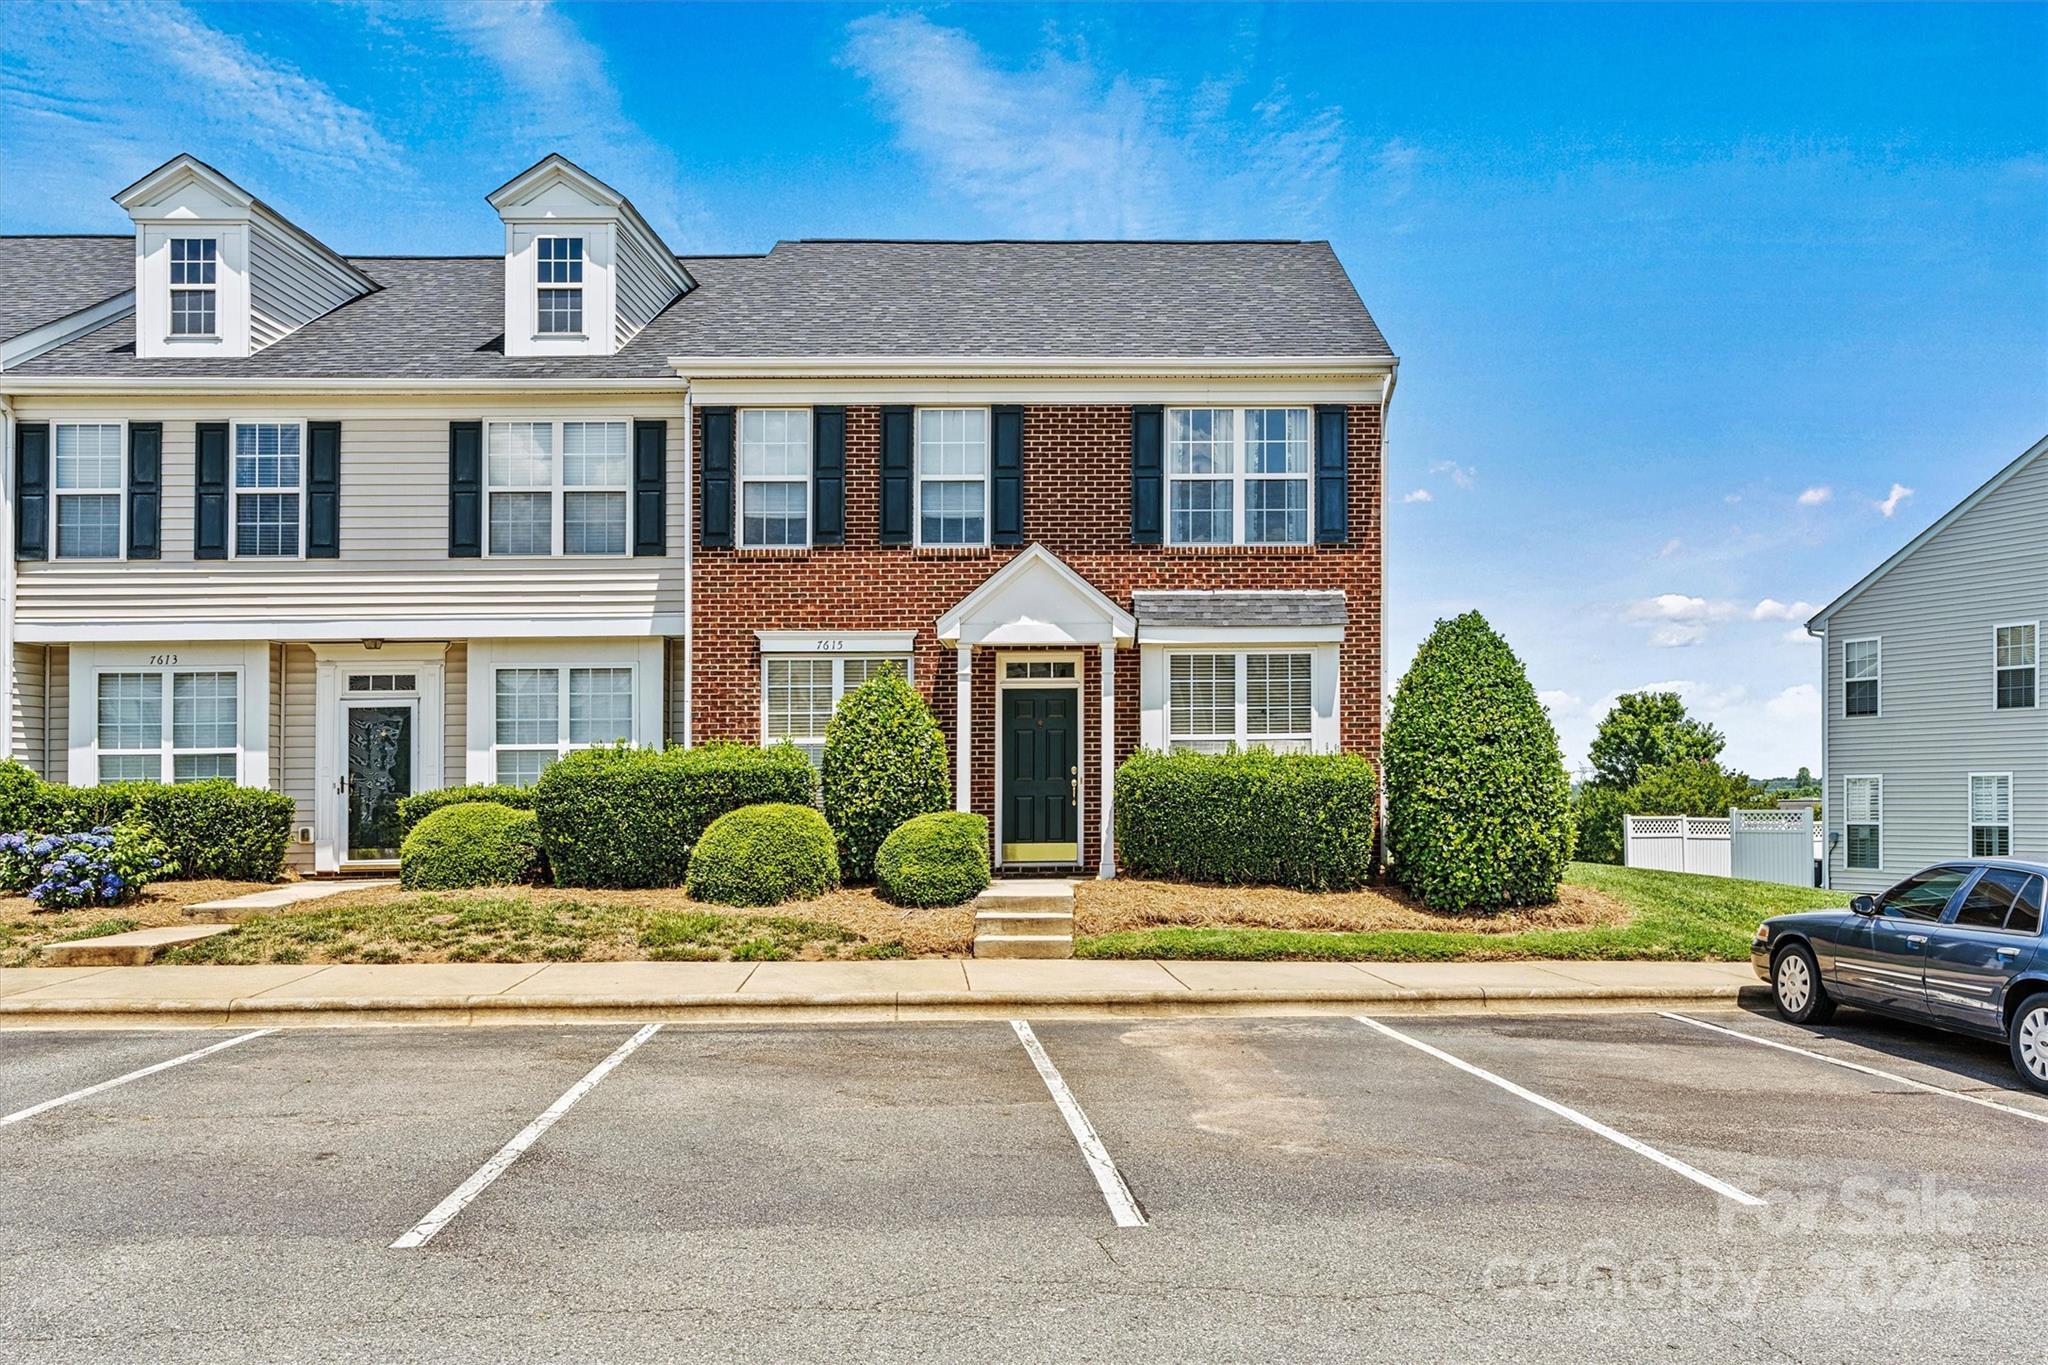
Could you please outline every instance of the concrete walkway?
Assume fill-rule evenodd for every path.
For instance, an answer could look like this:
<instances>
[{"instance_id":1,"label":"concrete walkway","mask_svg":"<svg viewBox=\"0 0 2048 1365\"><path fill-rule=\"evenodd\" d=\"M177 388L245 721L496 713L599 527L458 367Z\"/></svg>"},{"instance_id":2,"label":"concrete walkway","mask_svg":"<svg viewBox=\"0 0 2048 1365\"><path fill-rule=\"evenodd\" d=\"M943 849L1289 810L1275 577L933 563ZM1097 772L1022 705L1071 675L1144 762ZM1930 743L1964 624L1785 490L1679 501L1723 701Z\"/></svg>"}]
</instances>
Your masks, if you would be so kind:
<instances>
[{"instance_id":1,"label":"concrete walkway","mask_svg":"<svg viewBox=\"0 0 2048 1365\"><path fill-rule=\"evenodd\" d=\"M888 962L467 964L0 968L0 1027L433 1024L652 1021L884 1020L926 1018L1339 1013L1369 1008L1378 1011L1530 1010L1720 1000L1763 989L1747 963L1544 962L1445 964L1140 961L989 961L937 959Z\"/></svg>"},{"instance_id":2,"label":"concrete walkway","mask_svg":"<svg viewBox=\"0 0 2048 1365\"><path fill-rule=\"evenodd\" d=\"M396 878L347 878L343 879L311 879L285 884L263 891L187 905L182 912L185 917L213 922L232 923L345 893L386 888L398 885Z\"/></svg>"}]
</instances>

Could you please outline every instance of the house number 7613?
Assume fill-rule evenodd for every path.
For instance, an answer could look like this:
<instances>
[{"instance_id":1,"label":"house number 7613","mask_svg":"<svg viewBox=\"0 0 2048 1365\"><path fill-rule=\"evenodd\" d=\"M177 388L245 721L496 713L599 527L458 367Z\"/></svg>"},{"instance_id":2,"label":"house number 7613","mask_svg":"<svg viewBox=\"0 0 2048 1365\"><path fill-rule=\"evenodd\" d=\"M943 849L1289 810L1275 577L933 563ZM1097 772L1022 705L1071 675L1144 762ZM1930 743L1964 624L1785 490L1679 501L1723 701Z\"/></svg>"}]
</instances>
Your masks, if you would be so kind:
<instances>
[{"instance_id":1,"label":"house number 7613","mask_svg":"<svg viewBox=\"0 0 2048 1365\"><path fill-rule=\"evenodd\" d=\"M179 656L175 653L167 653L165 654L157 654L149 656L147 661L150 666L170 666L178 664Z\"/></svg>"}]
</instances>

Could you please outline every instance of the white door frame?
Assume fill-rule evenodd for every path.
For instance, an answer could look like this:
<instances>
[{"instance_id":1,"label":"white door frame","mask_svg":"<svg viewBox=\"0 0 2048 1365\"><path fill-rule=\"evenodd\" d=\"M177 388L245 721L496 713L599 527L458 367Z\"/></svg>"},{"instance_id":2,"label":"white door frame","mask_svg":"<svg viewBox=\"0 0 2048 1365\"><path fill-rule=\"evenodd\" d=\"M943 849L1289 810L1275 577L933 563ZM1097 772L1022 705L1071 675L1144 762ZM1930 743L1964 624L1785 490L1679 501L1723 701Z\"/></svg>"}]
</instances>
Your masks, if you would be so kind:
<instances>
[{"instance_id":1,"label":"white door frame","mask_svg":"<svg viewBox=\"0 0 2048 1365\"><path fill-rule=\"evenodd\" d=\"M410 769L414 777L413 791L426 790L417 781L421 759L420 724L421 700L416 694L391 692L382 694L349 694L340 701L344 750L342 768L344 775L347 769L346 740L350 715L353 711L374 708L387 709L404 708L409 714ZM335 831L337 848L343 866L397 866L397 859L359 859L348 856L347 822L350 803L346 792L338 790L332 793L338 821Z\"/></svg>"},{"instance_id":2,"label":"white door frame","mask_svg":"<svg viewBox=\"0 0 2048 1365\"><path fill-rule=\"evenodd\" d=\"M431 791L444 785L445 643L391 644L373 650L361 644L313 644L316 659L314 804L315 810L315 872L338 873L347 862L347 801L338 786L346 773L346 711L356 704L413 704L413 791ZM346 685L351 673L412 673L417 685L409 691L351 692Z\"/></svg>"},{"instance_id":3,"label":"white door frame","mask_svg":"<svg viewBox=\"0 0 2048 1365\"><path fill-rule=\"evenodd\" d=\"M1085 650L1043 650L1009 651L996 650L995 655L995 683L991 722L994 745L994 856L997 867L1060 867L1084 865L1087 857L1086 710L1085 680L1086 664ZM1004 734L1002 721L1004 691L1016 689L1072 689L1076 700L1075 716L1077 785L1075 821L1077 855L1072 865L1063 861L1050 863L1010 862L1003 858L1003 816L1004 808L1003 771ZM1074 666L1073 678L1005 679L1007 662L1071 662Z\"/></svg>"}]
</instances>

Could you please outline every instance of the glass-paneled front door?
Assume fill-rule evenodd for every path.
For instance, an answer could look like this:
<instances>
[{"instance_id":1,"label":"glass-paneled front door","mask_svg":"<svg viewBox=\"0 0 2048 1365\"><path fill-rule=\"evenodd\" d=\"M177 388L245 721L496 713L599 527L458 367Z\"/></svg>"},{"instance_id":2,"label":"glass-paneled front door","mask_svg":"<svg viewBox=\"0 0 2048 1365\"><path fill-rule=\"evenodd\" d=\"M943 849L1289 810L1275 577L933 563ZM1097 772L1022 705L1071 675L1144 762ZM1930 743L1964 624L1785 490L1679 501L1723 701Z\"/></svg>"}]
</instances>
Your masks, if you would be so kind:
<instances>
[{"instance_id":1,"label":"glass-paneled front door","mask_svg":"<svg viewBox=\"0 0 2048 1365\"><path fill-rule=\"evenodd\" d=\"M395 860L399 855L398 801L413 792L416 702L346 703L346 790L348 862Z\"/></svg>"}]
</instances>

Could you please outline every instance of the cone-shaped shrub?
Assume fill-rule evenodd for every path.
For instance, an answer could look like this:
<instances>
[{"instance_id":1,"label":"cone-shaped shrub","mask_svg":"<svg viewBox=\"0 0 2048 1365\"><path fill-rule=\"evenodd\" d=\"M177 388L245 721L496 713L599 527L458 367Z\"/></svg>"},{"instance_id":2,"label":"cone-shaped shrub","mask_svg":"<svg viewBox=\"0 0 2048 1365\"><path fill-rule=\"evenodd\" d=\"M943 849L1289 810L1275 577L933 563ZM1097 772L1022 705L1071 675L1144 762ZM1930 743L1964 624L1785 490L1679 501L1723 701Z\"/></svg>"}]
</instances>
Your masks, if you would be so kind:
<instances>
[{"instance_id":1,"label":"cone-shaped shrub","mask_svg":"<svg viewBox=\"0 0 2048 1365\"><path fill-rule=\"evenodd\" d=\"M1519 659L1479 612L1439 622L1399 684L1385 738L1384 764L1389 806L1389 849L1396 878L1433 909L1487 910L1553 901L1572 849L1569 787L1558 739Z\"/></svg>"},{"instance_id":2,"label":"cone-shaped shrub","mask_svg":"<svg viewBox=\"0 0 2048 1365\"><path fill-rule=\"evenodd\" d=\"M849 883L872 880L876 857L884 839L900 825L916 815L949 809L952 802L946 745L933 712L900 672L889 668L847 694L828 723L822 773L823 811L841 846L841 872Z\"/></svg>"}]
</instances>

